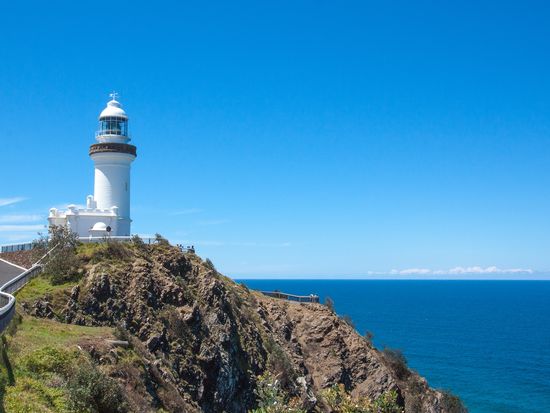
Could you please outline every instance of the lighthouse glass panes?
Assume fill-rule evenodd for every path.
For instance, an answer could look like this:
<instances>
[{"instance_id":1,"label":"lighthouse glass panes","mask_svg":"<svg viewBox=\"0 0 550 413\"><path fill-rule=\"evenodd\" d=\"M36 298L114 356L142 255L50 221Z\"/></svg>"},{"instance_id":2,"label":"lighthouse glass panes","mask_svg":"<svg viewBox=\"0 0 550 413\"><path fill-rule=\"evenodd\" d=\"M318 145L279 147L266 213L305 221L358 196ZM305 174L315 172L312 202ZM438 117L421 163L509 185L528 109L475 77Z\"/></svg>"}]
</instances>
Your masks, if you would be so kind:
<instances>
[{"instance_id":1,"label":"lighthouse glass panes","mask_svg":"<svg viewBox=\"0 0 550 413\"><path fill-rule=\"evenodd\" d=\"M113 117L107 117L101 118L100 123L100 128L97 134L100 135L111 135L128 136L128 123L127 119L122 117L115 116Z\"/></svg>"}]
</instances>

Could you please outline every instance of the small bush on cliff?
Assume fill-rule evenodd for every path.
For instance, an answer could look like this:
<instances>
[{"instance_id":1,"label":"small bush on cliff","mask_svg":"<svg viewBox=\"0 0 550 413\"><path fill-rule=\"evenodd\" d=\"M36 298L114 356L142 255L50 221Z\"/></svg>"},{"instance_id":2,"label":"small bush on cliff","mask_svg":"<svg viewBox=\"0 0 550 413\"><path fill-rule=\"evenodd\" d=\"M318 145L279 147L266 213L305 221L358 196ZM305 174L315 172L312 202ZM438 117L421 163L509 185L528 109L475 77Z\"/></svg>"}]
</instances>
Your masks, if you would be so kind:
<instances>
[{"instance_id":1,"label":"small bush on cliff","mask_svg":"<svg viewBox=\"0 0 550 413\"><path fill-rule=\"evenodd\" d=\"M146 244L143 240L139 235L133 235L132 237L131 244L135 252L142 256L149 254L150 250L150 245Z\"/></svg>"},{"instance_id":2,"label":"small bush on cliff","mask_svg":"<svg viewBox=\"0 0 550 413\"><path fill-rule=\"evenodd\" d=\"M50 226L50 238L48 242L48 249L55 248L52 253L47 259L44 268L44 273L50 277L52 284L62 284L66 282L77 280L79 277L80 260L76 253L76 249L78 242L78 236L68 228L63 226Z\"/></svg>"},{"instance_id":3,"label":"small bush on cliff","mask_svg":"<svg viewBox=\"0 0 550 413\"><path fill-rule=\"evenodd\" d=\"M355 325L352 319L349 315L346 314L342 316L341 319L343 321L350 326L350 327L355 328Z\"/></svg>"},{"instance_id":4,"label":"small bush on cliff","mask_svg":"<svg viewBox=\"0 0 550 413\"><path fill-rule=\"evenodd\" d=\"M146 249L146 245L142 238L138 235L134 235L131 237L131 241L133 245L133 246L140 250L142 250Z\"/></svg>"},{"instance_id":5,"label":"small bush on cliff","mask_svg":"<svg viewBox=\"0 0 550 413\"><path fill-rule=\"evenodd\" d=\"M400 379L405 379L411 374L407 366L407 360L401 350L388 348L384 348L382 352L385 359L390 365Z\"/></svg>"},{"instance_id":6,"label":"small bush on cliff","mask_svg":"<svg viewBox=\"0 0 550 413\"><path fill-rule=\"evenodd\" d=\"M107 251L107 255L110 259L123 261L128 260L133 257L128 245L126 243L115 240L108 238L106 241Z\"/></svg>"},{"instance_id":7,"label":"small bush on cliff","mask_svg":"<svg viewBox=\"0 0 550 413\"><path fill-rule=\"evenodd\" d=\"M216 272L217 271L212 261L208 258L206 258L204 264L207 268L214 272Z\"/></svg>"},{"instance_id":8,"label":"small bush on cliff","mask_svg":"<svg viewBox=\"0 0 550 413\"><path fill-rule=\"evenodd\" d=\"M95 366L88 364L83 364L70 376L67 384L67 388L69 396L69 408L75 411L85 413L119 413L126 412L128 408L121 390L116 381L108 377L100 371Z\"/></svg>"},{"instance_id":9,"label":"small bush on cliff","mask_svg":"<svg viewBox=\"0 0 550 413\"><path fill-rule=\"evenodd\" d=\"M164 246L168 246L170 245L169 241L160 234L156 232L155 236L155 240L156 244Z\"/></svg>"},{"instance_id":10,"label":"small bush on cliff","mask_svg":"<svg viewBox=\"0 0 550 413\"><path fill-rule=\"evenodd\" d=\"M464 405L460 398L447 390L443 390L442 393L443 395L441 403L443 410L449 413L468 413L468 409Z\"/></svg>"},{"instance_id":11,"label":"small bush on cliff","mask_svg":"<svg viewBox=\"0 0 550 413\"><path fill-rule=\"evenodd\" d=\"M75 353L64 351L51 347L44 347L40 349L24 356L19 362L20 367L30 372L37 374L53 373L67 375L70 364L78 357Z\"/></svg>"},{"instance_id":12,"label":"small bush on cliff","mask_svg":"<svg viewBox=\"0 0 550 413\"><path fill-rule=\"evenodd\" d=\"M291 389L297 376L292 364L284 350L273 340L269 340L267 348L268 353L267 366L269 370L278 380L283 389Z\"/></svg>"},{"instance_id":13,"label":"small bush on cliff","mask_svg":"<svg viewBox=\"0 0 550 413\"><path fill-rule=\"evenodd\" d=\"M49 237L41 232L38 233L38 238L32 241L31 259L33 264L41 258L47 253L48 249Z\"/></svg>"},{"instance_id":14,"label":"small bush on cliff","mask_svg":"<svg viewBox=\"0 0 550 413\"><path fill-rule=\"evenodd\" d=\"M281 385L279 381L274 379L268 372L263 375L258 377L257 387L255 391L257 398L258 408L249 412L252 413L305 413L305 411L299 407L300 402L297 398L289 399L288 395L281 389Z\"/></svg>"},{"instance_id":15,"label":"small bush on cliff","mask_svg":"<svg viewBox=\"0 0 550 413\"><path fill-rule=\"evenodd\" d=\"M376 399L375 399L373 403L374 407L373 413L402 413L405 411L397 404L398 395L396 391L390 391L383 394Z\"/></svg>"},{"instance_id":16,"label":"small bush on cliff","mask_svg":"<svg viewBox=\"0 0 550 413\"><path fill-rule=\"evenodd\" d=\"M338 384L322 391L321 394L322 400L332 413L403 413L403 409L397 404L397 393L393 391L386 392L373 401L365 397L354 399L345 389L344 384Z\"/></svg>"},{"instance_id":17,"label":"small bush on cliff","mask_svg":"<svg viewBox=\"0 0 550 413\"><path fill-rule=\"evenodd\" d=\"M328 296L325 299L325 305L331 312L335 312L334 306L334 302L332 298Z\"/></svg>"}]
</instances>

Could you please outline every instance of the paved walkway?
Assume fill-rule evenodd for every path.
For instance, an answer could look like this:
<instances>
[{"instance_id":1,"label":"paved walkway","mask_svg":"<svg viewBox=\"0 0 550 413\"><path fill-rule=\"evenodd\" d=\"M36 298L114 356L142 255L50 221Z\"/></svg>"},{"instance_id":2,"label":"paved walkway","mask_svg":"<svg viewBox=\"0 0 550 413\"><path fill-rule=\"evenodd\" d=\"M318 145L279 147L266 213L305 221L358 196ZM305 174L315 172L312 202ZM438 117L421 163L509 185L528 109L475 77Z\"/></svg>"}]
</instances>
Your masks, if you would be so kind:
<instances>
[{"instance_id":1,"label":"paved walkway","mask_svg":"<svg viewBox=\"0 0 550 413\"><path fill-rule=\"evenodd\" d=\"M26 270L1 259L0 260L0 286L4 285L8 281L14 278Z\"/></svg>"}]
</instances>

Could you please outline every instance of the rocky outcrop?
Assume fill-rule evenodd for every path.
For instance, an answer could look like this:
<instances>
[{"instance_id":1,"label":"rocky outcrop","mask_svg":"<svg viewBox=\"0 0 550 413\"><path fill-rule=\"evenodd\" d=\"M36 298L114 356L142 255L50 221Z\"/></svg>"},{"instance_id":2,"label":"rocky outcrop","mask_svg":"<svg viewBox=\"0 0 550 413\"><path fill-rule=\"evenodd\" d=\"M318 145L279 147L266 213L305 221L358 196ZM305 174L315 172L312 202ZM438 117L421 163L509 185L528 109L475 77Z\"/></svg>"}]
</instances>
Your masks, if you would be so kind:
<instances>
[{"instance_id":1,"label":"rocky outcrop","mask_svg":"<svg viewBox=\"0 0 550 413\"><path fill-rule=\"evenodd\" d=\"M353 395L374 398L390 390L395 390L407 412L446 412L441 393L432 389L414 372L401 373L366 339L324 305L294 303L267 297L236 284L205 264L196 256L167 245L157 245L153 247L129 247L123 259L113 260L86 257L86 274L78 286L73 288L63 306L52 309L64 322L95 326L114 326L125 335L140 356L144 371L140 374L145 387L139 391L126 388L136 411L155 411L160 406L174 412L246 412L256 405L255 390L258 376L268 371L280 380L283 387L311 410L322 408L318 398L320 390L341 382ZM51 306L43 303L35 309L37 315L50 316ZM130 372L113 371L113 375L127 383Z\"/></svg>"}]
</instances>

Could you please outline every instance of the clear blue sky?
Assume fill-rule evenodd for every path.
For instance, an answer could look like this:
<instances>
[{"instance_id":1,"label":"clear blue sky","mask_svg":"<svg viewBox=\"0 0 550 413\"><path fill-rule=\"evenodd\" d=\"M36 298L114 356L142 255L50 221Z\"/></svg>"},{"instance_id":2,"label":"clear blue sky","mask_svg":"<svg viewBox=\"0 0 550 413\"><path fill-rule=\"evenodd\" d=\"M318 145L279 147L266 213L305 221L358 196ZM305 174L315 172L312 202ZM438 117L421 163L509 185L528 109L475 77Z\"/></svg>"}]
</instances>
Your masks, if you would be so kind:
<instances>
[{"instance_id":1,"label":"clear blue sky","mask_svg":"<svg viewBox=\"0 0 550 413\"><path fill-rule=\"evenodd\" d=\"M130 116L130 130L139 153L132 174L133 231L148 234L159 232L175 242L195 245L202 256L210 257L221 271L237 277L261 275L358 275L393 272L435 272L479 266L487 273L516 268L550 271L550 6L544 1L390 2L346 1L208 2L27 2L4 2L0 8L0 140L0 243L32 238L53 206L82 202L93 189L93 165L87 154L97 126L97 117L114 89Z\"/></svg>"}]
</instances>

